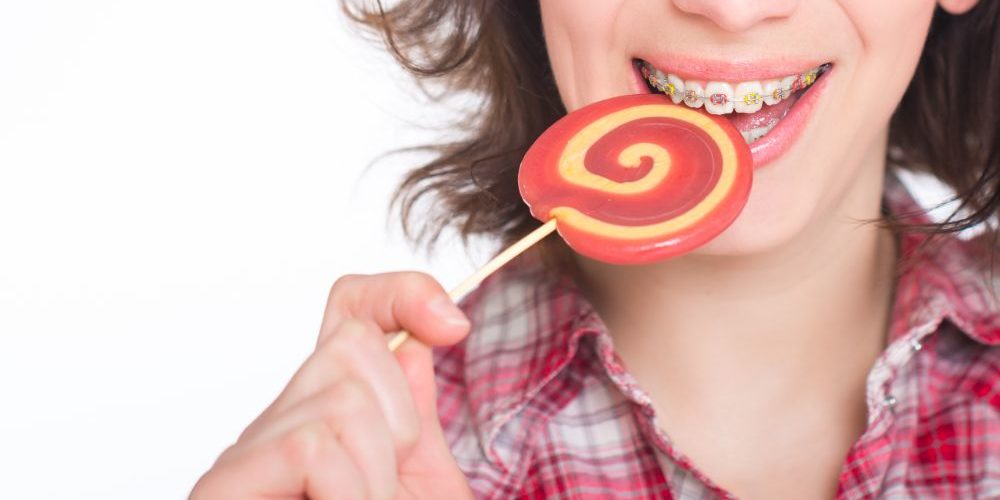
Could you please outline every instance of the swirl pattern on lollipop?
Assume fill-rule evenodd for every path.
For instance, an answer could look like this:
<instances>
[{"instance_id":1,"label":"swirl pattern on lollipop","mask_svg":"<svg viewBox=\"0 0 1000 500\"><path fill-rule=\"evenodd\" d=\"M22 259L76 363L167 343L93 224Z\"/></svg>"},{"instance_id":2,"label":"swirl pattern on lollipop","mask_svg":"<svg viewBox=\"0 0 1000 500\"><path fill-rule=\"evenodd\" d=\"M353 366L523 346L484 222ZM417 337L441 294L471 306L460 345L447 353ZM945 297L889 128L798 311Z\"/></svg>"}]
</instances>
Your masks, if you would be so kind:
<instances>
[{"instance_id":1,"label":"swirl pattern on lollipop","mask_svg":"<svg viewBox=\"0 0 1000 500\"><path fill-rule=\"evenodd\" d=\"M635 264L660 260L683 254L711 240L735 220L748 199L753 167L752 155L739 132L724 118L676 105L661 96L644 94L609 99L579 109L559 120L534 143L523 159L519 175L520 190L534 217L544 221L555 218L558 232L573 249L589 257L612 263Z\"/></svg>"}]
</instances>

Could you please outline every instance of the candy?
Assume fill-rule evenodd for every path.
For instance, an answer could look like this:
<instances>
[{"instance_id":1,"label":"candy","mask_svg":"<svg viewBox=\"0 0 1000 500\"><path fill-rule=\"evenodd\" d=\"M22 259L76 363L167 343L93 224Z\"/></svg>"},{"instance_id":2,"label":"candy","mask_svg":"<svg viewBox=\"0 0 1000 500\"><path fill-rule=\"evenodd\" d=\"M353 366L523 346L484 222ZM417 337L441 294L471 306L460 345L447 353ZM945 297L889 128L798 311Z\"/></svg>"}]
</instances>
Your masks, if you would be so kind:
<instances>
[{"instance_id":1,"label":"candy","mask_svg":"<svg viewBox=\"0 0 1000 500\"><path fill-rule=\"evenodd\" d=\"M752 179L753 161L749 148L739 132L724 118L674 104L664 95L642 94L614 98L588 105L560 119L533 144L522 161L518 179L520 191L533 216L544 222L556 219L556 229L572 249L588 257L615 264L640 264L671 258L693 250L717 236L735 220L748 199Z\"/></svg>"},{"instance_id":2,"label":"candy","mask_svg":"<svg viewBox=\"0 0 1000 500\"><path fill-rule=\"evenodd\" d=\"M503 251L449 292L455 301L477 286L482 280L556 230L580 254L611 263L642 264L677 256L704 244L729 226L745 205L750 189L753 165L749 148L736 128L724 118L674 104L663 94L645 94L614 98L588 105L560 119L531 146L520 164L519 188L533 215L545 223ZM410 335L403 330L388 340L389 350L396 350Z\"/></svg>"}]
</instances>

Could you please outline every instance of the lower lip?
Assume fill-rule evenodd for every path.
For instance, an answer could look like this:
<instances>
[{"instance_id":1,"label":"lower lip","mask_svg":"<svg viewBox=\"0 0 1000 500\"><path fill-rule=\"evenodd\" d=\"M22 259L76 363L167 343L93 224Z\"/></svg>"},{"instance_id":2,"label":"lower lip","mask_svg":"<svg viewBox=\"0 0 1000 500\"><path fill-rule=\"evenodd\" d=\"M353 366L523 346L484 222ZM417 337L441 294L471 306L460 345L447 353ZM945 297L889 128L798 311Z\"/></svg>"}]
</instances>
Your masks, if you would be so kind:
<instances>
[{"instance_id":1,"label":"lower lip","mask_svg":"<svg viewBox=\"0 0 1000 500\"><path fill-rule=\"evenodd\" d=\"M807 123L809 118L835 69L831 68L812 85L794 104L788 111L787 115L765 136L749 145L754 162L754 168L759 169L767 165L780 157L792 147ZM636 69L634 73L636 78L635 87L641 93L650 93L642 77Z\"/></svg>"}]
</instances>

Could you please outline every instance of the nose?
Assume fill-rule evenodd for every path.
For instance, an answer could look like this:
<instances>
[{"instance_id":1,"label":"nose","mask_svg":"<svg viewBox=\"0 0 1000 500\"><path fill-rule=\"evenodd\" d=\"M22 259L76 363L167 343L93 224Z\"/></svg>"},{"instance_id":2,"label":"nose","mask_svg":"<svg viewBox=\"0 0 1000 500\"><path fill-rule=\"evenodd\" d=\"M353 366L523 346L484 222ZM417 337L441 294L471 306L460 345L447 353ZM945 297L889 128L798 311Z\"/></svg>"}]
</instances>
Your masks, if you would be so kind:
<instances>
[{"instance_id":1,"label":"nose","mask_svg":"<svg viewBox=\"0 0 1000 500\"><path fill-rule=\"evenodd\" d=\"M704 17L726 31L737 32L746 30L764 20L770 18L789 17L795 10L799 0L672 0L676 7L684 12Z\"/></svg>"}]
</instances>

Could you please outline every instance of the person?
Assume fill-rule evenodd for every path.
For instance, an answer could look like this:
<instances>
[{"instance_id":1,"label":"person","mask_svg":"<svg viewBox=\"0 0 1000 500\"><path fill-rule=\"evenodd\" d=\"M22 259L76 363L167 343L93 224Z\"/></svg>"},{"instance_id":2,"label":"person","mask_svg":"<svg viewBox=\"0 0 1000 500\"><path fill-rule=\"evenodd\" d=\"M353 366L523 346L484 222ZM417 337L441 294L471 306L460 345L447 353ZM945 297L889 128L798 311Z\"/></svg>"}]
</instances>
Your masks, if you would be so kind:
<instances>
[{"instance_id":1,"label":"person","mask_svg":"<svg viewBox=\"0 0 1000 500\"><path fill-rule=\"evenodd\" d=\"M999 498L1000 479L1000 320L991 273L1000 185L1000 3L972 0L873 2L858 0L662 0L582 2L575 0L403 0L389 7L345 4L350 16L379 33L399 62L433 90L477 93L483 100L460 123L466 136L429 147L435 156L406 177L399 198L405 217L418 199L433 196L441 211L407 218L417 240L429 242L449 223L466 235L489 235L510 243L537 226L518 196L516 174L521 156L540 133L564 113L612 96L684 89L679 105L697 105L704 89L779 89L789 74L790 91L755 111L727 114L749 142L756 166L750 199L736 221L715 239L688 254L650 265L616 266L584 258L554 236L486 281L457 307L430 276L408 272L342 278L332 286L316 349L277 398L198 481L191 498ZM917 203L911 178L938 179L954 191L958 208L941 217ZM405 329L414 337L393 354L386 348L385 334ZM794 83L815 68L824 69L809 86Z\"/></svg>"}]
</instances>

